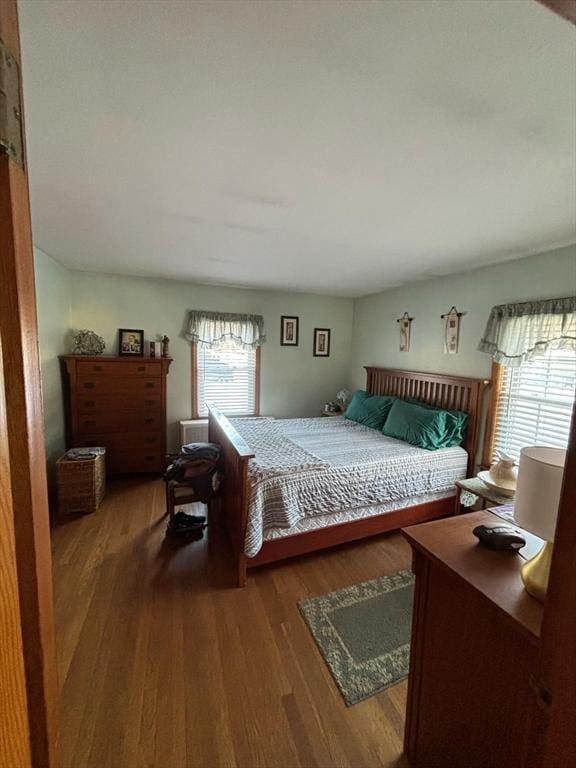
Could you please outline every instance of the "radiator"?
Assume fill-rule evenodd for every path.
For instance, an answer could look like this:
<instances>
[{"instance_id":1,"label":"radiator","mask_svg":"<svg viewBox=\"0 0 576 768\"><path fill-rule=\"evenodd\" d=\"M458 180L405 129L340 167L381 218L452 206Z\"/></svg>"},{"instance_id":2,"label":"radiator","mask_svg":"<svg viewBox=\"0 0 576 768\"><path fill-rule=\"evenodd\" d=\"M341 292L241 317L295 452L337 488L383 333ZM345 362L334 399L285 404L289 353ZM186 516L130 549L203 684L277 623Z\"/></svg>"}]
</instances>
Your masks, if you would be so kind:
<instances>
[{"instance_id":1,"label":"radiator","mask_svg":"<svg viewBox=\"0 0 576 768\"><path fill-rule=\"evenodd\" d=\"M181 446L191 443L198 442L208 442L208 419L198 419L196 420L184 420L180 421L180 440Z\"/></svg>"}]
</instances>

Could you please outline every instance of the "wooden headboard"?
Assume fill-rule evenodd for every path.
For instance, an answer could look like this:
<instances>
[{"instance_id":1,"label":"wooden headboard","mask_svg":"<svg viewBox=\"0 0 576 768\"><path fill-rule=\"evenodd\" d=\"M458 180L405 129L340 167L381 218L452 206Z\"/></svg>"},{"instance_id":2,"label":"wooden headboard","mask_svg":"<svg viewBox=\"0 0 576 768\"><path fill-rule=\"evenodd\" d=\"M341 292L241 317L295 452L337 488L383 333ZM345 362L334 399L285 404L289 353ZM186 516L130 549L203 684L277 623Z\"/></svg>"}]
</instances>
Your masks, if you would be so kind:
<instances>
[{"instance_id":1,"label":"wooden headboard","mask_svg":"<svg viewBox=\"0 0 576 768\"><path fill-rule=\"evenodd\" d=\"M468 473L473 474L479 438L483 393L490 380L420 372L372 367L366 367L367 377L366 390L372 394L396 396L400 398L415 398L437 407L467 412L469 416L465 439L463 445L468 454Z\"/></svg>"}]
</instances>

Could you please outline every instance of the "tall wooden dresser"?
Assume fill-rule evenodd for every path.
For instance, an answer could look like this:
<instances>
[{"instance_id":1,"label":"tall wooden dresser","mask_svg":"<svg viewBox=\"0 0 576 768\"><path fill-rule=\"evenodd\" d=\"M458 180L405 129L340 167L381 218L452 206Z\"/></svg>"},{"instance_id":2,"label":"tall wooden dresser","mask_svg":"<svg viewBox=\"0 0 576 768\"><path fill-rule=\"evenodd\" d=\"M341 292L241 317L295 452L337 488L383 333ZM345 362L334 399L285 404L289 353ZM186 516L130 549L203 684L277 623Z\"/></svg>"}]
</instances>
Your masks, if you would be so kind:
<instances>
[{"instance_id":1,"label":"tall wooden dresser","mask_svg":"<svg viewBox=\"0 0 576 768\"><path fill-rule=\"evenodd\" d=\"M106 448L107 474L138 473L159 473L164 471L166 464L166 379L172 358L137 358L106 356L61 356L67 412L67 447L102 446Z\"/></svg>"}]
</instances>

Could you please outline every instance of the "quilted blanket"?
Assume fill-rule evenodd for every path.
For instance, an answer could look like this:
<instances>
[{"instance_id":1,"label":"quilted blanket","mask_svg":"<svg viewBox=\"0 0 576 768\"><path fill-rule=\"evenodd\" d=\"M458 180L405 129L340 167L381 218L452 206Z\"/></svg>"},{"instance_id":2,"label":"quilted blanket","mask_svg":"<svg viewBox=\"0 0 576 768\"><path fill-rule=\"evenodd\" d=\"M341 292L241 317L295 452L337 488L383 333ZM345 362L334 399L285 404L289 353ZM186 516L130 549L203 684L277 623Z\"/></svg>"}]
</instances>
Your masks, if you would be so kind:
<instances>
[{"instance_id":1,"label":"quilted blanket","mask_svg":"<svg viewBox=\"0 0 576 768\"><path fill-rule=\"evenodd\" d=\"M460 447L428 451L385 436L379 432L340 417L282 420L267 418L235 419L231 422L256 454L249 466L250 494L249 515L245 543L245 554L252 558L260 550L267 530L293 527L307 518L327 516L349 510L374 506L409 498L413 504L433 493L451 492L455 480L466 476L467 453Z\"/></svg>"}]
</instances>

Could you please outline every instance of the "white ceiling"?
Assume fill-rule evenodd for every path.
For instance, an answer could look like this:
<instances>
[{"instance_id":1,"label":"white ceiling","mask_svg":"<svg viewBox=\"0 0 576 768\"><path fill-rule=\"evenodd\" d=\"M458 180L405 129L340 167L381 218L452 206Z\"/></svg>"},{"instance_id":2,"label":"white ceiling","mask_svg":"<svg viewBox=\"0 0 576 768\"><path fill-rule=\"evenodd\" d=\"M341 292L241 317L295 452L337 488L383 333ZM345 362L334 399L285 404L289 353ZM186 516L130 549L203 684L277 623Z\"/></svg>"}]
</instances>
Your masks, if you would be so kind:
<instances>
[{"instance_id":1,"label":"white ceiling","mask_svg":"<svg viewBox=\"0 0 576 768\"><path fill-rule=\"evenodd\" d=\"M408 281L461 271L576 241L576 53L574 27L533 0L255 1L20 0L34 240L38 247L76 269L356 296Z\"/></svg>"}]
</instances>

